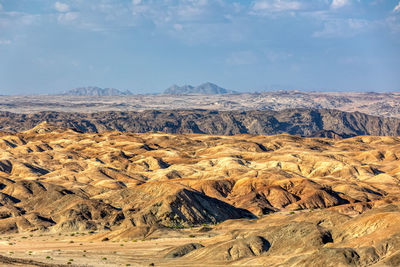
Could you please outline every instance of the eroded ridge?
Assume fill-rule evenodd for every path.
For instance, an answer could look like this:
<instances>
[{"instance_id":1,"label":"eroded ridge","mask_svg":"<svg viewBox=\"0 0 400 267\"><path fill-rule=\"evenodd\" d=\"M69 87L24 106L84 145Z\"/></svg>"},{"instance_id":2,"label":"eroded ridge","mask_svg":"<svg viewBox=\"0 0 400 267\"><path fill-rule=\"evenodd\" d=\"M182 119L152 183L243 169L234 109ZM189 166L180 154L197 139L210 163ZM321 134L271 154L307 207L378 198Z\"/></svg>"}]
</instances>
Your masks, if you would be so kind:
<instances>
[{"instance_id":1,"label":"eroded ridge","mask_svg":"<svg viewBox=\"0 0 400 267\"><path fill-rule=\"evenodd\" d=\"M15 134L4 133L0 138L0 232L5 235L29 232L51 234L92 231L91 241L179 238L189 233L193 240L172 248L177 241L163 247L163 252L155 251L157 264L186 264L190 262L211 262L218 264L233 262L239 264L262 265L267 263L308 266L328 263L333 259L344 264L361 266L383 262L396 267L399 253L399 175L400 139L396 137L381 137L361 136L341 140L322 138L304 138L287 135L263 136L244 135L228 136L215 136L195 134L137 133L116 132L85 133L41 123L33 129Z\"/></svg>"}]
</instances>

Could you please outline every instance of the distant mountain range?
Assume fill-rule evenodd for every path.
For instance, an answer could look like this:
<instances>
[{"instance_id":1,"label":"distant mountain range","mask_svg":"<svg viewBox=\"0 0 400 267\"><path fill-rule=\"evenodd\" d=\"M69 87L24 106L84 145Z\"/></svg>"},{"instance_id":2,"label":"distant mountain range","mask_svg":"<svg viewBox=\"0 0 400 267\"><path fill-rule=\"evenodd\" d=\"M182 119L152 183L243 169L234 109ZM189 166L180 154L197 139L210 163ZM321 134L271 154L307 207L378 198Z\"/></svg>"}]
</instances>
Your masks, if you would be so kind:
<instances>
[{"instance_id":1,"label":"distant mountain range","mask_svg":"<svg viewBox=\"0 0 400 267\"><path fill-rule=\"evenodd\" d=\"M165 90L163 94L179 95L186 94L224 94L237 93L237 92L230 90L225 89L215 84L208 82L195 87L190 85L186 85L182 86L173 85Z\"/></svg>"},{"instance_id":2,"label":"distant mountain range","mask_svg":"<svg viewBox=\"0 0 400 267\"><path fill-rule=\"evenodd\" d=\"M122 91L117 89L111 88L88 87L81 87L83 88L78 88L72 89L62 93L61 95L72 96L117 96L132 95L131 91L125 90L127 91Z\"/></svg>"},{"instance_id":3,"label":"distant mountain range","mask_svg":"<svg viewBox=\"0 0 400 267\"><path fill-rule=\"evenodd\" d=\"M237 92L223 88L215 84L207 82L200 85L196 86L187 85L181 86L174 85L166 89L163 93L166 94L175 95L198 94L206 95L219 94L226 94L237 93ZM82 87L69 90L64 92L58 95L71 96L86 96L90 97L113 96L120 96L133 95L133 93L128 90L123 91L113 88L101 88L99 87L91 86L89 87Z\"/></svg>"}]
</instances>

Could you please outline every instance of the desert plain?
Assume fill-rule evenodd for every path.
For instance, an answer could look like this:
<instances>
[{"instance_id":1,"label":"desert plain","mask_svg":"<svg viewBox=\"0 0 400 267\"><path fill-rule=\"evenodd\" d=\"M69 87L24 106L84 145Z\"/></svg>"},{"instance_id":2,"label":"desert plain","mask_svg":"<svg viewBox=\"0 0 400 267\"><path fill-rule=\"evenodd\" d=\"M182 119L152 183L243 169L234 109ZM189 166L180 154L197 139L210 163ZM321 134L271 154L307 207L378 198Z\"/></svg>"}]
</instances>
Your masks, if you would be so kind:
<instances>
[{"instance_id":1,"label":"desert plain","mask_svg":"<svg viewBox=\"0 0 400 267\"><path fill-rule=\"evenodd\" d=\"M361 112L369 115L400 118L400 92L329 92L286 90L276 90L278 91L248 92L229 94L154 94L111 96L93 96L61 95L28 95L0 96L0 111L4 111L16 113L36 113L45 111L64 112L92 113L112 111L135 111L177 109L175 110L198 109L228 111L240 110L244 111L261 110L272 110L279 111L287 109L305 108L314 109L334 109L346 112Z\"/></svg>"}]
</instances>

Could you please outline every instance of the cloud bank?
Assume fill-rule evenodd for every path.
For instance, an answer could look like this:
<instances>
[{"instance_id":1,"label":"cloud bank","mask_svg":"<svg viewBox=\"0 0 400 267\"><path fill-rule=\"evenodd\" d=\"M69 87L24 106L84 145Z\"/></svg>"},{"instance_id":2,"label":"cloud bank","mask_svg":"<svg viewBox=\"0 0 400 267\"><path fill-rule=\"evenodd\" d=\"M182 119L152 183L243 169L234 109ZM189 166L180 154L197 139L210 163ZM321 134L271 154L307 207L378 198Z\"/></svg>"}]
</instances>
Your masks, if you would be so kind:
<instances>
[{"instance_id":1,"label":"cloud bank","mask_svg":"<svg viewBox=\"0 0 400 267\"><path fill-rule=\"evenodd\" d=\"M55 10L59 11L57 12L63 12L61 13L67 12L71 9L70 8L68 4L62 3L57 1L54 5Z\"/></svg>"}]
</instances>

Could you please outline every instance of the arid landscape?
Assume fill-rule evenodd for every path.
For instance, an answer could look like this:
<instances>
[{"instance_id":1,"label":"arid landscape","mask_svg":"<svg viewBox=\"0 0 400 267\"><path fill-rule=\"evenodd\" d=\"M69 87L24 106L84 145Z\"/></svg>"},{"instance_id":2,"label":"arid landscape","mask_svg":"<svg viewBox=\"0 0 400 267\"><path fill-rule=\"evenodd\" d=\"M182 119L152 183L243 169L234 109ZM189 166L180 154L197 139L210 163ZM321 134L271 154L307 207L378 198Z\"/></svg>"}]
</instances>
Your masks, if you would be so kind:
<instances>
[{"instance_id":1,"label":"arid landscape","mask_svg":"<svg viewBox=\"0 0 400 267\"><path fill-rule=\"evenodd\" d=\"M293 91L271 91L271 92L224 94L183 94L179 95L163 94L102 96L48 95L14 96L0 96L0 111L6 111L16 113L33 113L46 111L89 113L107 111L139 111L156 109L160 110L171 109L201 109L227 111L238 110L242 111L261 110L272 110L279 111L287 109L305 108L318 109L335 109L347 112L361 112L369 115L400 118L400 93L396 92L381 93L371 92L315 92Z\"/></svg>"},{"instance_id":2,"label":"arid landscape","mask_svg":"<svg viewBox=\"0 0 400 267\"><path fill-rule=\"evenodd\" d=\"M0 209L1 259L4 265L37 266L212 266L238 265L257 266L398 266L400 262L400 216L399 157L400 139L396 137L359 136L347 139L305 138L283 134L266 136L244 134L231 136L192 134L140 133L109 131L98 133L83 133L44 122L31 129L17 133L2 133L0 144L1 205Z\"/></svg>"},{"instance_id":3,"label":"arid landscape","mask_svg":"<svg viewBox=\"0 0 400 267\"><path fill-rule=\"evenodd\" d=\"M400 136L400 119L396 118L378 117L356 112L344 112L336 110L320 109L288 109L280 111L232 111L200 110L148 110L140 112L131 111L125 112L112 111L93 113L50 112L43 112L28 114L24 114L5 112L0 112L0 131L13 132L25 131L44 121L56 126L76 129L81 132L102 132L115 130L142 133L162 131L168 133L195 133L217 135L251 134L258 135L291 134L306 137L317 137L346 138L361 135L390 136Z\"/></svg>"},{"instance_id":4,"label":"arid landscape","mask_svg":"<svg viewBox=\"0 0 400 267\"><path fill-rule=\"evenodd\" d=\"M0 0L0 266L46 267L149 266L180 267L249 266L290 267L399 267L400 261L400 0L215 0Z\"/></svg>"}]
</instances>

